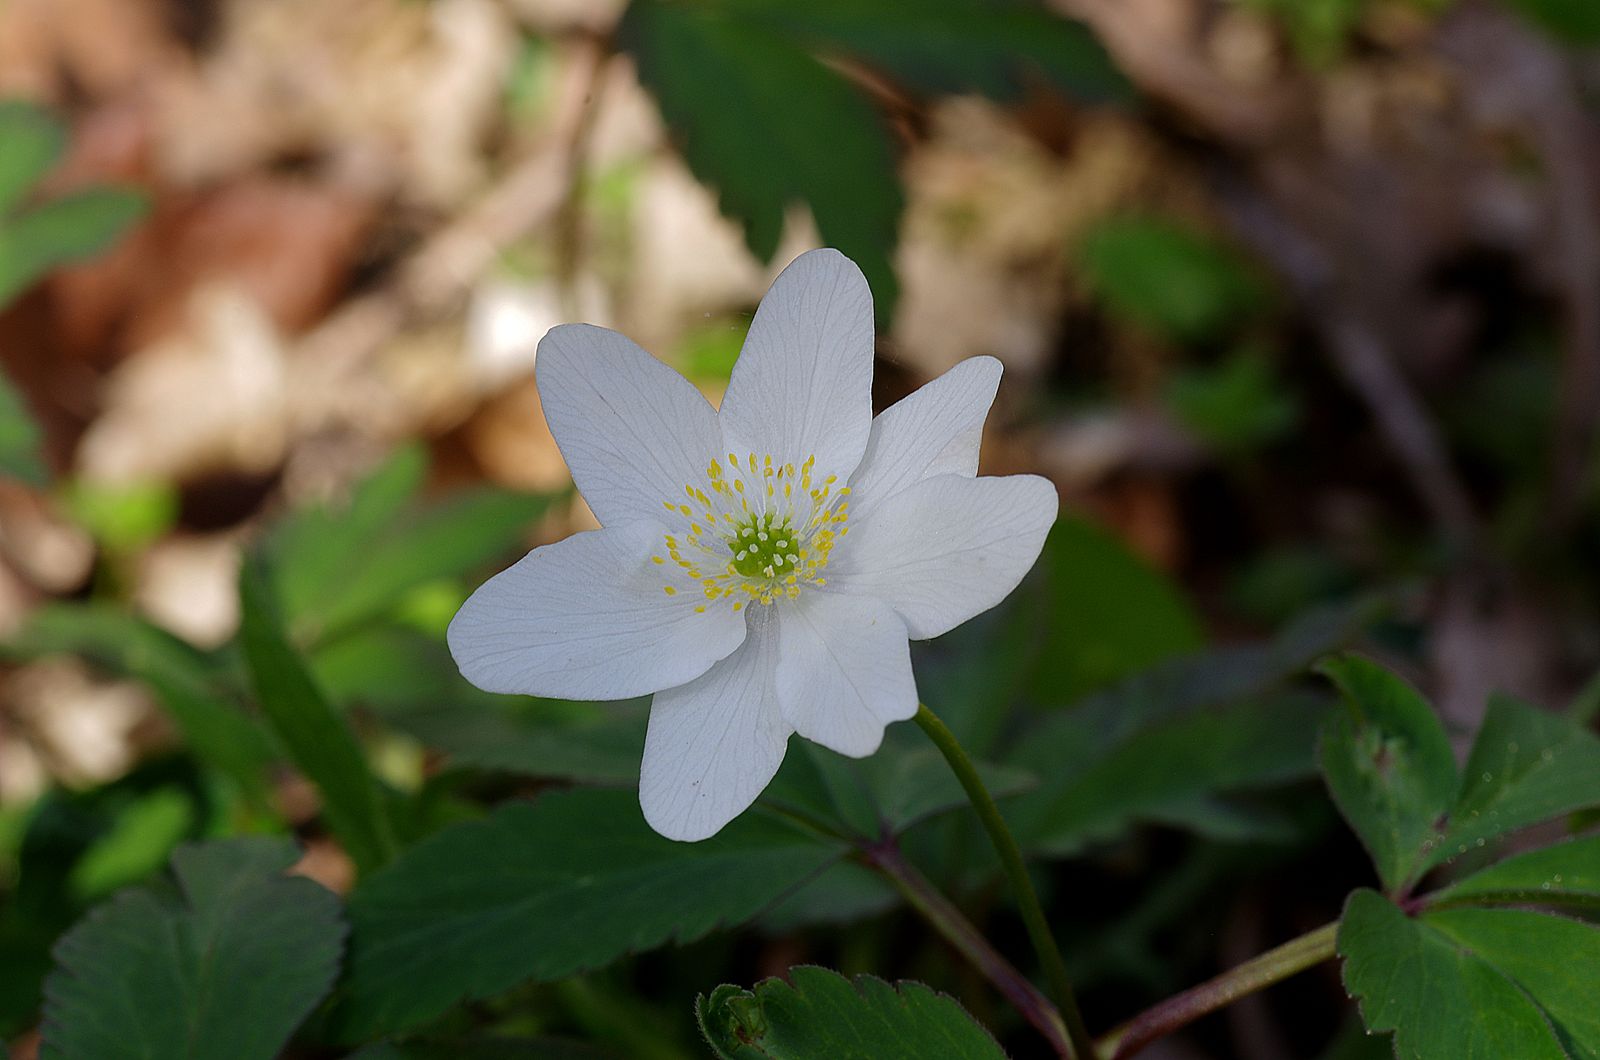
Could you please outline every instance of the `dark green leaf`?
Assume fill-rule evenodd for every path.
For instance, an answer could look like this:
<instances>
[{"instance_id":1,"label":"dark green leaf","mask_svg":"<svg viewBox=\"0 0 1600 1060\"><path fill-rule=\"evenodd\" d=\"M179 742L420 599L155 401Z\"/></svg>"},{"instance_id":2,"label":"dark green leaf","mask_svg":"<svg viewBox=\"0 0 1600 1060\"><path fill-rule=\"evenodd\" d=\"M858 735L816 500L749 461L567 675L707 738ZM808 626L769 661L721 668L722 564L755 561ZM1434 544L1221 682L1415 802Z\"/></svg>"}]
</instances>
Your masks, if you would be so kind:
<instances>
[{"instance_id":1,"label":"dark green leaf","mask_svg":"<svg viewBox=\"0 0 1600 1060\"><path fill-rule=\"evenodd\" d=\"M292 1032L331 986L337 973L343 933L337 898L310 880L281 875L298 857L292 843L282 839L249 838L181 847L172 858L173 882L129 890L94 911L60 941L56 949L57 968L47 980L42 1057L54 1060L142 1060L153 1057L175 1060L265 1060L277 1056Z\"/></svg>"},{"instance_id":2,"label":"dark green leaf","mask_svg":"<svg viewBox=\"0 0 1600 1060\"><path fill-rule=\"evenodd\" d=\"M1091 291L1118 317L1163 339L1175 342L1198 342L1219 339L1231 326L1266 305L1266 293L1254 270L1228 246L1174 222L1152 217L1122 216L1105 219L1087 233L1077 248L1077 262Z\"/></svg>"},{"instance_id":3,"label":"dark green leaf","mask_svg":"<svg viewBox=\"0 0 1600 1060\"><path fill-rule=\"evenodd\" d=\"M1417 877L1439 845L1439 829L1453 802L1459 778L1449 741L1431 707L1415 689L1374 662L1353 654L1326 661L1321 670L1341 689L1346 707L1329 719L1321 742L1320 759L1326 783L1338 808L1365 845L1386 888L1399 891Z\"/></svg>"},{"instance_id":4,"label":"dark green leaf","mask_svg":"<svg viewBox=\"0 0 1600 1060\"><path fill-rule=\"evenodd\" d=\"M1298 415L1298 402L1285 389L1270 360L1258 349L1243 349L1214 366L1187 369L1174 377L1168 386L1165 398L1184 425L1222 456L1240 456L1275 441L1292 428Z\"/></svg>"},{"instance_id":5,"label":"dark green leaf","mask_svg":"<svg viewBox=\"0 0 1600 1060\"><path fill-rule=\"evenodd\" d=\"M569 1040L544 1037L533 1039L479 1036L468 1038L431 1039L369 1045L350 1055L346 1060L620 1060L619 1054L605 1048Z\"/></svg>"},{"instance_id":6,"label":"dark green leaf","mask_svg":"<svg viewBox=\"0 0 1600 1060\"><path fill-rule=\"evenodd\" d=\"M463 999L488 997L527 980L549 981L609 963L628 953L700 937L713 929L745 921L839 857L844 849L758 813L743 815L712 839L692 845L665 840L646 826L632 791L587 790L545 795L535 802L506 804L487 820L450 827L407 851L387 869L362 882L351 899L352 945L343 1019L353 1036L416 1025Z\"/></svg>"},{"instance_id":7,"label":"dark green leaf","mask_svg":"<svg viewBox=\"0 0 1600 1060\"><path fill-rule=\"evenodd\" d=\"M1019 798L1006 813L1025 846L1056 856L1069 856L1090 843L1118 836L1136 819L1185 826L1216 834L1257 836L1281 831L1282 822L1257 814L1246 820L1247 809L1214 799L1217 792L1268 786L1313 775L1316 732L1326 712L1321 703L1294 697L1281 697L1224 709L1199 711L1144 728L1125 740L1108 742L1094 712L1076 711L1050 719L1021 744L1014 759L1044 779L1038 791Z\"/></svg>"},{"instance_id":8,"label":"dark green leaf","mask_svg":"<svg viewBox=\"0 0 1600 1060\"><path fill-rule=\"evenodd\" d=\"M1493 696L1462 776L1462 787L1450 812L1443 840L1432 850L1423 867L1433 866L1447 857L1466 853L1499 835L1573 811L1600 805L1600 739L1565 718L1499 695Z\"/></svg>"},{"instance_id":9,"label":"dark green leaf","mask_svg":"<svg viewBox=\"0 0 1600 1060\"><path fill-rule=\"evenodd\" d=\"M384 863L393 853L393 840L383 795L358 742L343 719L333 711L313 681L305 665L285 638L264 565L257 558L247 558L240 573L241 618L240 643L261 708L295 763L320 792L327 821L357 865L366 872Z\"/></svg>"},{"instance_id":10,"label":"dark green leaf","mask_svg":"<svg viewBox=\"0 0 1600 1060\"><path fill-rule=\"evenodd\" d=\"M981 93L1005 102L1017 98L1030 82L1049 83L1076 97L1092 101L1131 99L1132 90L1088 28L1022 0L820 0L800 5L781 0L724 0L723 9L800 39L825 52L843 52L880 67L918 92L929 94Z\"/></svg>"},{"instance_id":11,"label":"dark green leaf","mask_svg":"<svg viewBox=\"0 0 1600 1060\"><path fill-rule=\"evenodd\" d=\"M1454 908L1434 911L1412 920L1386 898L1366 889L1352 894L1340 928L1338 947L1345 960L1344 977L1347 989L1359 999L1364 1020L1373 1032L1395 1032L1396 1055L1423 1060L1459 1060L1463 1057L1515 1057L1519 1060L1567 1060L1600 1056L1600 1009L1593 970L1600 967L1600 927L1563 917L1521 909Z\"/></svg>"},{"instance_id":12,"label":"dark green leaf","mask_svg":"<svg viewBox=\"0 0 1600 1060\"><path fill-rule=\"evenodd\" d=\"M65 130L53 116L30 102L12 99L0 101L0 170L0 222L17 207L34 187L55 164L65 147Z\"/></svg>"},{"instance_id":13,"label":"dark green leaf","mask_svg":"<svg viewBox=\"0 0 1600 1060\"><path fill-rule=\"evenodd\" d=\"M697 1014L704 1036L722 1060L885 1060L1004 1060L1004 1054L991 1036L955 1000L917 982L902 982L895 986L869 975L850 980L822 967L801 966L790 969L789 982L768 978L751 991L725 985L697 999Z\"/></svg>"},{"instance_id":14,"label":"dark green leaf","mask_svg":"<svg viewBox=\"0 0 1600 1060\"><path fill-rule=\"evenodd\" d=\"M1130 551L1111 534L1083 520L1068 517L1057 522L1046 541L1040 563L1041 592L1045 593L1044 633L1033 683L1036 697L1049 703L1063 703L1173 656L1197 650L1203 642L1200 620L1176 586Z\"/></svg>"},{"instance_id":15,"label":"dark green leaf","mask_svg":"<svg viewBox=\"0 0 1600 1060\"><path fill-rule=\"evenodd\" d=\"M1600 44L1600 7L1585 0L1509 0L1511 6L1558 38L1570 44L1591 45Z\"/></svg>"},{"instance_id":16,"label":"dark green leaf","mask_svg":"<svg viewBox=\"0 0 1600 1060\"><path fill-rule=\"evenodd\" d=\"M1600 836L1588 836L1521 853L1480 871L1430 896L1430 905L1492 904L1548 905L1554 907L1579 907L1600 910Z\"/></svg>"},{"instance_id":17,"label":"dark green leaf","mask_svg":"<svg viewBox=\"0 0 1600 1060\"><path fill-rule=\"evenodd\" d=\"M46 272L62 265L84 260L103 252L145 213L148 204L144 196L132 191L107 188L94 188L72 193L0 222L0 305L4 304Z\"/></svg>"},{"instance_id":18,"label":"dark green leaf","mask_svg":"<svg viewBox=\"0 0 1600 1060\"><path fill-rule=\"evenodd\" d=\"M35 486L43 486L47 480L46 471L40 456L41 433L20 393L13 387L9 379L0 372L0 476L14 478Z\"/></svg>"},{"instance_id":19,"label":"dark green leaf","mask_svg":"<svg viewBox=\"0 0 1600 1060\"><path fill-rule=\"evenodd\" d=\"M759 258L769 260L777 250L786 211L794 204L808 205L824 242L840 250L860 266L872 288L879 322L890 320L898 286L890 261L902 200L886 132L878 115L842 77L827 67L792 40L716 7L656 0L634 0L618 30L618 41L635 57L642 82L653 95L696 177L717 191L722 211L744 225L747 244Z\"/></svg>"}]
</instances>

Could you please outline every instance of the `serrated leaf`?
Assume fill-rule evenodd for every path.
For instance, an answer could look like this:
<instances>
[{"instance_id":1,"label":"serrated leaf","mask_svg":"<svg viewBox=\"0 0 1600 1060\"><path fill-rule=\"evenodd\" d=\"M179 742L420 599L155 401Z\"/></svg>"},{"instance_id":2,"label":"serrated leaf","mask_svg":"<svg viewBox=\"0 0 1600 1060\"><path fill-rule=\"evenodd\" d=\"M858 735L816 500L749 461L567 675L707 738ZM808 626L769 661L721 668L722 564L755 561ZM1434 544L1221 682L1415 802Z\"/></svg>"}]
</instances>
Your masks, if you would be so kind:
<instances>
[{"instance_id":1,"label":"serrated leaf","mask_svg":"<svg viewBox=\"0 0 1600 1060\"><path fill-rule=\"evenodd\" d=\"M744 814L712 839L690 845L664 839L647 828L632 791L584 790L545 794L533 803L508 803L486 820L449 827L405 852L390 867L362 882L351 898L352 944L341 1023L353 1037L414 1026L464 999L489 997L524 981L550 981L670 942L685 942L749 919L842 855L844 848L761 814Z\"/></svg>"},{"instance_id":2,"label":"serrated leaf","mask_svg":"<svg viewBox=\"0 0 1600 1060\"><path fill-rule=\"evenodd\" d=\"M1565 718L1496 694L1492 699L1462 775L1462 783L1442 838L1422 865L1426 869L1455 854L1465 853L1489 839L1573 811L1600 805L1600 739Z\"/></svg>"},{"instance_id":3,"label":"serrated leaf","mask_svg":"<svg viewBox=\"0 0 1600 1060\"><path fill-rule=\"evenodd\" d=\"M66 134L62 124L46 111L26 100L0 100L0 190L0 220L13 211L56 163L65 147Z\"/></svg>"},{"instance_id":4,"label":"serrated leaf","mask_svg":"<svg viewBox=\"0 0 1600 1060\"><path fill-rule=\"evenodd\" d=\"M1037 587L1047 600L1040 613L1047 616L1031 686L1035 696L1048 704L1065 704L1084 694L1145 669L1162 660L1198 650L1204 642L1199 618L1177 587L1108 532L1084 520L1069 517L1058 521L1049 534L1041 556Z\"/></svg>"},{"instance_id":5,"label":"serrated leaf","mask_svg":"<svg viewBox=\"0 0 1600 1060\"><path fill-rule=\"evenodd\" d=\"M1459 779L1449 740L1429 704L1413 687L1372 661L1352 654L1326 661L1320 668L1342 691L1346 708L1335 714L1324 728L1319 756L1326 783L1338 808L1366 847L1387 890L1399 891L1415 879L1438 844L1438 830L1453 802Z\"/></svg>"},{"instance_id":6,"label":"serrated leaf","mask_svg":"<svg viewBox=\"0 0 1600 1060\"><path fill-rule=\"evenodd\" d=\"M786 211L796 203L809 206L823 241L857 262L870 283L880 324L890 320L898 286L890 260L903 200L883 122L864 99L841 77L793 41L727 9L654 0L634 0L617 31L617 40L636 60L640 79L655 99L696 177L717 192L723 213L743 224L748 247L762 260L770 260L777 249Z\"/></svg>"},{"instance_id":7,"label":"serrated leaf","mask_svg":"<svg viewBox=\"0 0 1600 1060\"><path fill-rule=\"evenodd\" d=\"M5 375L0 372L0 477L11 477L35 486L43 486L47 480L46 471L40 456L41 433L24 400Z\"/></svg>"},{"instance_id":8,"label":"serrated leaf","mask_svg":"<svg viewBox=\"0 0 1600 1060\"><path fill-rule=\"evenodd\" d=\"M1484 869L1429 896L1429 908L1462 904L1505 904L1542 905L1600 910L1600 835L1569 840L1519 854Z\"/></svg>"},{"instance_id":9,"label":"serrated leaf","mask_svg":"<svg viewBox=\"0 0 1600 1060\"><path fill-rule=\"evenodd\" d=\"M895 985L868 975L851 980L821 967L801 966L790 969L789 982L768 978L751 991L725 985L697 999L696 1010L701 1030L717 1055L725 1060L919 1060L1004 1060L1004 1054L990 1034L953 999L919 983L904 981Z\"/></svg>"},{"instance_id":10,"label":"serrated leaf","mask_svg":"<svg viewBox=\"0 0 1600 1060\"><path fill-rule=\"evenodd\" d=\"M388 860L395 848L383 795L360 746L343 718L334 712L284 634L265 565L252 556L243 563L240 576L241 621L240 644L260 706L295 764L319 790L328 824L361 870L370 871Z\"/></svg>"},{"instance_id":11,"label":"serrated leaf","mask_svg":"<svg viewBox=\"0 0 1600 1060\"><path fill-rule=\"evenodd\" d=\"M143 195L129 190L108 188L91 188L69 194L0 221L0 306L6 303L44 273L59 266L84 260L105 250L145 213L147 201Z\"/></svg>"},{"instance_id":12,"label":"serrated leaf","mask_svg":"<svg viewBox=\"0 0 1600 1060\"><path fill-rule=\"evenodd\" d=\"M1015 100L1031 82L1049 83L1077 98L1090 101L1128 100L1134 92L1090 31L1083 24L1068 20L1025 0L822 0L797 5L786 0L723 0L723 9L806 40L809 46L828 52L843 52L881 68L916 91L931 94L981 93L1001 101Z\"/></svg>"},{"instance_id":13,"label":"serrated leaf","mask_svg":"<svg viewBox=\"0 0 1600 1060\"><path fill-rule=\"evenodd\" d=\"M1358 998L1366 1025L1374 1032L1394 1032L1396 1054L1415 1060L1459 1060L1463 1057L1516 1057L1521 1060L1591 1060L1600 1055L1600 983L1600 927L1563 917L1521 909L1456 908L1429 912L1413 920L1387 899L1368 889L1352 894L1339 930L1338 951L1345 958L1344 978L1347 989Z\"/></svg>"},{"instance_id":14,"label":"serrated leaf","mask_svg":"<svg viewBox=\"0 0 1600 1060\"><path fill-rule=\"evenodd\" d=\"M249 838L180 847L172 859L172 882L125 891L80 922L56 947L57 966L47 981L42 1054L47 1060L171 1058L177 1060L266 1060L277 1055L292 1033L330 987L337 973L343 932L337 898L313 881L282 874L299 857L292 843L281 839Z\"/></svg>"}]
</instances>

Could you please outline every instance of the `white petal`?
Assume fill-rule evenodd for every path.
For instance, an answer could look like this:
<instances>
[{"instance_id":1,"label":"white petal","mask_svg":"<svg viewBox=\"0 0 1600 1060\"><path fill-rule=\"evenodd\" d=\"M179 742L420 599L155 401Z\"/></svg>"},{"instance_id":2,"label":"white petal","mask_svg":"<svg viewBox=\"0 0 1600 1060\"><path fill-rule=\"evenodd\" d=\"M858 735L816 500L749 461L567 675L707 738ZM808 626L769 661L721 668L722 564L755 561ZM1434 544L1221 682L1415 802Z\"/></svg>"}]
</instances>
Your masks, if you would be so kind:
<instances>
[{"instance_id":1,"label":"white petal","mask_svg":"<svg viewBox=\"0 0 1600 1060\"><path fill-rule=\"evenodd\" d=\"M780 274L760 304L733 372L721 408L721 423L728 450L743 457L751 453L797 464L814 454L818 479L835 474L843 483L859 463L870 432L874 329L871 293L861 270L839 252L825 248L800 255Z\"/></svg>"},{"instance_id":2,"label":"white petal","mask_svg":"<svg viewBox=\"0 0 1600 1060\"><path fill-rule=\"evenodd\" d=\"M663 550L663 531L648 524L631 523L581 533L537 549L481 586L460 609L448 627L448 645L464 677L485 691L592 700L623 699L692 681L735 650L745 638L745 621L724 605L696 613L694 608L705 603L700 587L670 563L654 565L651 552ZM671 596L664 590L668 583L678 590Z\"/></svg>"},{"instance_id":3,"label":"white petal","mask_svg":"<svg viewBox=\"0 0 1600 1060\"><path fill-rule=\"evenodd\" d=\"M875 417L866 451L851 481L853 518L862 519L885 499L918 480L940 474L958 474L973 478L977 470L983 425L996 393L1002 371L1001 361L985 356L967 359Z\"/></svg>"},{"instance_id":4,"label":"white petal","mask_svg":"<svg viewBox=\"0 0 1600 1060\"><path fill-rule=\"evenodd\" d=\"M624 336L604 328L577 324L555 327L540 341L536 361L536 379L546 419L579 489L602 525L631 520L660 520L664 501L682 502L685 485L703 483L708 464L724 451L716 412L693 385Z\"/></svg>"},{"instance_id":5,"label":"white petal","mask_svg":"<svg viewBox=\"0 0 1600 1060\"><path fill-rule=\"evenodd\" d=\"M647 822L659 833L674 840L695 841L710 837L753 803L775 774L783 758L791 728L781 716L772 682L776 663L776 627L766 606L751 610L748 637L741 648L690 683L658 693L652 703L641 770L640 801Z\"/></svg>"},{"instance_id":6,"label":"white petal","mask_svg":"<svg viewBox=\"0 0 1600 1060\"><path fill-rule=\"evenodd\" d=\"M956 475L944 475L917 482L884 501L869 517L851 525L848 536L837 545L825 573L828 587L842 593L874 596L891 605L904 620L912 639L934 638L1001 602L1017 585L1036 560L1058 510L1058 497L1051 482L1036 476L966 478Z\"/></svg>"},{"instance_id":7,"label":"white petal","mask_svg":"<svg viewBox=\"0 0 1600 1060\"><path fill-rule=\"evenodd\" d=\"M918 701L905 625L890 606L872 598L813 591L775 606L779 623L776 689L784 717L799 734L841 754L862 758L878 750L887 723L907 719L916 713Z\"/></svg>"}]
</instances>

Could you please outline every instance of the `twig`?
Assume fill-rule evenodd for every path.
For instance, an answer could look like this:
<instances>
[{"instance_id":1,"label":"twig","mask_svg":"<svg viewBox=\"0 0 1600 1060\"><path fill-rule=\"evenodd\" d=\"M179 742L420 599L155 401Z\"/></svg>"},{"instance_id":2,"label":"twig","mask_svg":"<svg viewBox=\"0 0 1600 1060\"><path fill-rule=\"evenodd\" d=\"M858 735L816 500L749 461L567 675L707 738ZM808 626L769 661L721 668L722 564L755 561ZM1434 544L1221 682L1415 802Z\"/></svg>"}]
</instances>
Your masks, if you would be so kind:
<instances>
[{"instance_id":1,"label":"twig","mask_svg":"<svg viewBox=\"0 0 1600 1060\"><path fill-rule=\"evenodd\" d=\"M1186 991L1159 1003L1104 1037L1097 1045L1097 1055L1114 1060L1132 1057L1146 1046L1205 1015L1335 956L1338 923L1334 922L1293 940Z\"/></svg>"},{"instance_id":2,"label":"twig","mask_svg":"<svg viewBox=\"0 0 1600 1060\"><path fill-rule=\"evenodd\" d=\"M862 849L862 856L894 885L912 906L1040 1032L1060 1057L1071 1055L1065 1026L1057 1009L1033 984L993 948L981 932L906 859L891 839Z\"/></svg>"}]
</instances>

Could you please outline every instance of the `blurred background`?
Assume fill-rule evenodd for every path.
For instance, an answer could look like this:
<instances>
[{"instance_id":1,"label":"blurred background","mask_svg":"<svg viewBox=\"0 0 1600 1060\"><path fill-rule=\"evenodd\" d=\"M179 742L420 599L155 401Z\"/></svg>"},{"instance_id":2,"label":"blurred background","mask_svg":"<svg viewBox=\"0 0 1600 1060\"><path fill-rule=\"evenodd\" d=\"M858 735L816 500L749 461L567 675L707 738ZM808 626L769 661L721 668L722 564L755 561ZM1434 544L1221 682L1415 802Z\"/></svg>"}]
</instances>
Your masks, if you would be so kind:
<instances>
[{"instance_id":1,"label":"blurred background","mask_svg":"<svg viewBox=\"0 0 1600 1060\"><path fill-rule=\"evenodd\" d=\"M983 449L985 473L1040 472L1058 484L1066 515L1037 578L994 620L924 654L923 693L999 759L1020 711L1080 703L1169 660L1255 643L1333 607L1432 694L1452 731L1468 741L1492 688L1594 717L1600 661L1600 7L1589 0L693 0L0 0L0 946L0 1032L28 1057L50 942L96 900L153 872L184 837L289 829L309 845L302 870L338 890L350 886L350 860L319 826L314 794L255 744L235 657L241 555L270 552L289 628L333 699L352 710L380 776L417 799L417 833L549 780L631 781L639 714L472 696L440 650L442 626L476 581L526 548L593 525L546 430L533 380L536 341L555 323L583 320L620 329L717 396L766 284L804 248L832 244L858 261L873 284L879 317L878 408L973 354L1000 357L1007 369ZM1101 895L1114 911L1065 932L1091 1010L1121 1015L1334 914L1366 869L1313 783L1308 727L1255 737L1218 758L1145 750L1183 790L1050 833L1058 884ZM619 1004L653 1028L621 1056L699 1056L676 978L699 986L814 959L978 992L881 890L848 879L825 901L793 903L754 933L521 995L507 1012L616 1046ZM1151 1056L1356 1056L1330 978L1241 1006ZM1000 892L945 845L927 848L931 874L991 905ZM1268 806L1216 794L1286 785Z\"/></svg>"}]
</instances>

